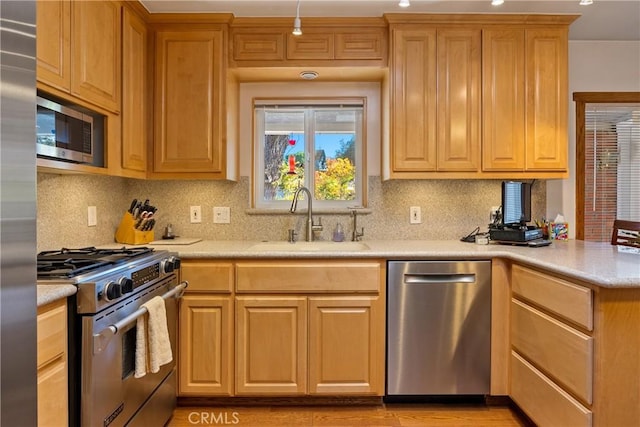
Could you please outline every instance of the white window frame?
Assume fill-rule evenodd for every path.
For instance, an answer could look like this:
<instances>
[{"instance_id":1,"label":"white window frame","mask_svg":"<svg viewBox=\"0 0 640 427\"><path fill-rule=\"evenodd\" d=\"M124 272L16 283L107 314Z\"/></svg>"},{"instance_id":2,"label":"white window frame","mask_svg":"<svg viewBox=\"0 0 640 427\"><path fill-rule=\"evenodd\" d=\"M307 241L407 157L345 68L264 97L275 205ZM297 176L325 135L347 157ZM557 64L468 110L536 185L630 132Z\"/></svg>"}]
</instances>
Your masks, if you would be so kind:
<instances>
[{"instance_id":1,"label":"white window frame","mask_svg":"<svg viewBox=\"0 0 640 427\"><path fill-rule=\"evenodd\" d=\"M313 198L314 211L342 211L355 206L366 206L366 161L366 98L342 98L338 97L324 99L309 98L277 99L265 99L257 98L253 99L253 159L254 187L252 204L256 209L279 210L288 210L291 204L291 200L277 200L267 201L263 199L264 191L264 179L259 178L264 176L264 136L265 132L264 115L261 109L268 108L299 108L305 111L304 127L305 139L305 177L301 185L307 187L314 195L315 157L315 132L312 111L320 110L324 108L357 107L361 110L357 118L360 131L356 133L355 145L356 173L355 177L356 197L352 200L320 200Z\"/></svg>"}]
</instances>

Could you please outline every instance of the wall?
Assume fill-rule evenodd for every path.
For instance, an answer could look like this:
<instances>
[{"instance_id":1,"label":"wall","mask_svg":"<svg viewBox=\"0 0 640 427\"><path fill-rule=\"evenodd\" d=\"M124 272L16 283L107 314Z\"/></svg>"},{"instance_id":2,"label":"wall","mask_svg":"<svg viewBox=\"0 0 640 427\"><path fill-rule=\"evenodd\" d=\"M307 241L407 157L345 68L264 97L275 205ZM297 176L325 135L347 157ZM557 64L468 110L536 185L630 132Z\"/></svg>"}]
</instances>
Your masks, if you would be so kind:
<instances>
[{"instance_id":1,"label":"wall","mask_svg":"<svg viewBox=\"0 0 640 427\"><path fill-rule=\"evenodd\" d=\"M38 250L106 244L111 243L122 214L128 207L132 198L147 199L159 208L157 215L156 239L160 238L166 225L171 222L176 235L186 237L198 237L214 240L285 240L288 228L294 228L304 237L305 215L291 215L286 211L280 214L261 214L249 208L250 183L248 177L242 177L237 183L225 181L147 181L101 176L79 176L46 174L40 173L38 177ZM364 240L381 239L456 239L471 232L478 227L485 232L491 206L500 204L500 180L467 180L381 181L379 176L369 177L369 210L358 218L358 228L365 227ZM321 234L321 239L329 239L336 223L341 222L348 234L352 229L348 212L340 214L321 213L324 230ZM537 181L532 194L533 216L538 218L544 215L545 181ZM213 206L229 206L231 211L231 224L213 224ZM422 207L423 224L409 225L409 206ZM202 206L203 223L195 224L189 222L189 205ZM97 206L98 227L87 227L87 208L90 204Z\"/></svg>"},{"instance_id":2,"label":"wall","mask_svg":"<svg viewBox=\"0 0 640 427\"><path fill-rule=\"evenodd\" d=\"M548 218L553 218L559 213L563 213L565 217L571 224L575 224L575 104L572 98L574 92L591 92L626 91L640 92L640 41L569 41L569 161L570 169L569 178L565 180L552 180L547 183L547 204L546 213ZM570 225L570 238L575 238L575 229Z\"/></svg>"},{"instance_id":3,"label":"wall","mask_svg":"<svg viewBox=\"0 0 640 427\"><path fill-rule=\"evenodd\" d=\"M116 228L119 223L122 211L127 209L130 201L129 190L130 181L123 178L101 176L65 175L38 173L37 178L37 251L57 249L61 247L77 248L113 242ZM87 206L97 206L97 227L87 227Z\"/></svg>"}]
</instances>

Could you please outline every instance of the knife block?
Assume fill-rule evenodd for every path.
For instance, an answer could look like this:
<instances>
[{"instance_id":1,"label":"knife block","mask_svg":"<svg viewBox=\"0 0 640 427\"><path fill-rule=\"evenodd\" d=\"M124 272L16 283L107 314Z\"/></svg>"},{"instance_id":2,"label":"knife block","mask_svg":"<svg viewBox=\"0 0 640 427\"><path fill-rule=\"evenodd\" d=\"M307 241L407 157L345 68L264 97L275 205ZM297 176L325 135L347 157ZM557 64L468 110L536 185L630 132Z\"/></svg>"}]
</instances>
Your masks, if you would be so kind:
<instances>
[{"instance_id":1,"label":"knife block","mask_svg":"<svg viewBox=\"0 0 640 427\"><path fill-rule=\"evenodd\" d=\"M130 212L125 212L116 232L115 237L116 242L121 243L138 245L139 244L145 244L155 240L153 230L147 231L142 231L135 229L135 220Z\"/></svg>"}]
</instances>

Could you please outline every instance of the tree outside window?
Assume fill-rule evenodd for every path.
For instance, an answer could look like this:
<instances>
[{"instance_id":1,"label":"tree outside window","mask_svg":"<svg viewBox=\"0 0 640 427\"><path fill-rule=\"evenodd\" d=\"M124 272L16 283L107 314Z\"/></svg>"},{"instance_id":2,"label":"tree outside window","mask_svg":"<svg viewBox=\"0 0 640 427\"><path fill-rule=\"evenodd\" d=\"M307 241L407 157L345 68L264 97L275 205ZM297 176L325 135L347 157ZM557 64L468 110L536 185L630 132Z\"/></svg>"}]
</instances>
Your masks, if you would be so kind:
<instances>
[{"instance_id":1,"label":"tree outside window","mask_svg":"<svg viewBox=\"0 0 640 427\"><path fill-rule=\"evenodd\" d=\"M257 153L256 176L265 178L256 181L257 186L255 206L275 208L287 206L299 186L305 186L311 190L316 206L333 207L360 205L362 198L361 179L362 135L362 106L320 106L310 107L282 106L256 106L256 141Z\"/></svg>"}]
</instances>

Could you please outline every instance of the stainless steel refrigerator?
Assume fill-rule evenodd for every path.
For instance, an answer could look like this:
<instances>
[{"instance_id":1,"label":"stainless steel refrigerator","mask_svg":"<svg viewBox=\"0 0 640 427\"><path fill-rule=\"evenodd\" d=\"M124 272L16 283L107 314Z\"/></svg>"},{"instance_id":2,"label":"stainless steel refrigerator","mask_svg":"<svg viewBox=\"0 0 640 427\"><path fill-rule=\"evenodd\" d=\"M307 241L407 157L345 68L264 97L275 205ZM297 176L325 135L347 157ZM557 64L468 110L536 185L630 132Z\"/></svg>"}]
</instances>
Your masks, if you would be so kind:
<instances>
[{"instance_id":1,"label":"stainless steel refrigerator","mask_svg":"<svg viewBox=\"0 0 640 427\"><path fill-rule=\"evenodd\" d=\"M1 0L0 5L0 380L0 424L4 426L35 426L37 422L36 344L36 164L35 141L35 98L36 92L35 61L35 1L11 1Z\"/></svg>"}]
</instances>

